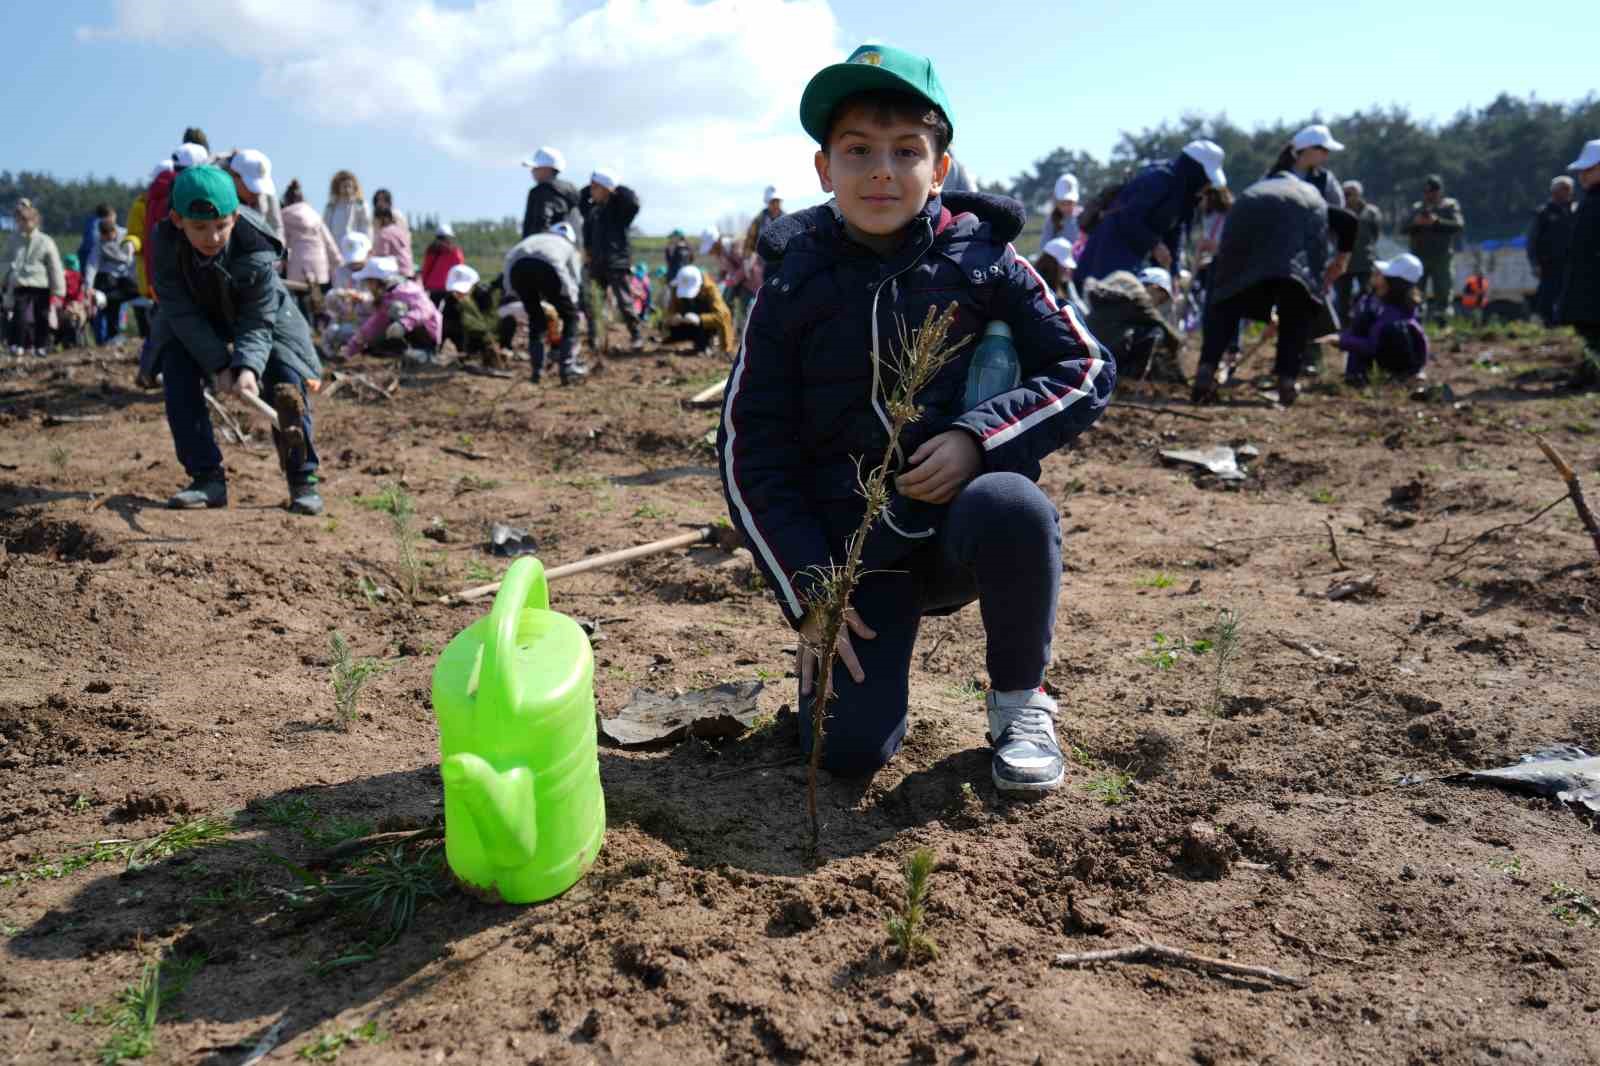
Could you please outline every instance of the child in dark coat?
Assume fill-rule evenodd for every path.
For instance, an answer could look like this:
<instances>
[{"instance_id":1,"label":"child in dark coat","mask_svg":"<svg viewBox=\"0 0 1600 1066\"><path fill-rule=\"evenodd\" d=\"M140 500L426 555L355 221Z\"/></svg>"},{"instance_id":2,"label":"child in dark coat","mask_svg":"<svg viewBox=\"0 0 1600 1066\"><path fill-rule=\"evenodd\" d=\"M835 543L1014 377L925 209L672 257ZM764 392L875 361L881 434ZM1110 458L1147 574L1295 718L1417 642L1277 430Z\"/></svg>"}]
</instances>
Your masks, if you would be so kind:
<instances>
[{"instance_id":1,"label":"child in dark coat","mask_svg":"<svg viewBox=\"0 0 1600 1066\"><path fill-rule=\"evenodd\" d=\"M968 342L915 399L924 412L898 442L890 507L865 541L862 577L840 635L822 764L837 772L872 772L895 755L906 732L911 654L922 616L979 601L988 640L988 717L994 782L1007 792L1043 792L1059 787L1064 777L1054 700L1040 688L1050 653L1061 570L1059 522L1053 505L1036 484L1042 459L1092 425L1109 401L1116 369L1070 308L1062 307L1011 245L1026 216L1013 200L979 194L942 194L953 127L946 95L928 59L886 46L868 45L813 77L801 100L801 125L820 143L814 166L831 203L773 221L759 242L769 267L728 380L717 450L728 506L790 625L799 631L800 736L810 747L818 569L845 559L845 541L862 519L858 462L882 454L889 440L884 405L901 323L919 324L930 309L959 305L950 339ZM1020 382L972 407L964 398L976 338L996 319L1008 323L1019 356Z\"/></svg>"},{"instance_id":2,"label":"child in dark coat","mask_svg":"<svg viewBox=\"0 0 1600 1066\"><path fill-rule=\"evenodd\" d=\"M1584 343L1582 359L1570 387L1578 389L1600 388L1600 139L1588 141L1579 157L1570 166L1583 190L1583 199L1575 215L1566 277L1557 311L1562 322L1573 326Z\"/></svg>"},{"instance_id":3,"label":"child in dark coat","mask_svg":"<svg viewBox=\"0 0 1600 1066\"><path fill-rule=\"evenodd\" d=\"M1348 353L1345 374L1346 383L1355 386L1366 385L1371 367L1376 364L1391 377L1401 380L1423 376L1429 353L1428 341L1418 316L1420 297L1417 287L1424 274L1424 264L1415 256L1405 253L1374 264L1370 289L1357 303L1350 327L1340 334L1339 346Z\"/></svg>"}]
</instances>

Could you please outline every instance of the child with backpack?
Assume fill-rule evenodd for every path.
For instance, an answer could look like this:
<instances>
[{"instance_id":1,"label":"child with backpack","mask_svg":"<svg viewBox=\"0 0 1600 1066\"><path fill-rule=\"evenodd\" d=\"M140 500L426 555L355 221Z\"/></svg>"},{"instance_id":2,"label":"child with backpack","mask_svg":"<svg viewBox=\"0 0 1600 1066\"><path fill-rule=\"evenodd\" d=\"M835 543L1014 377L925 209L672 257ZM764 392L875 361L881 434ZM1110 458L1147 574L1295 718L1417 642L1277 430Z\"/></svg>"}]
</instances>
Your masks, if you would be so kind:
<instances>
[{"instance_id":1,"label":"child with backpack","mask_svg":"<svg viewBox=\"0 0 1600 1066\"><path fill-rule=\"evenodd\" d=\"M1421 296L1418 287L1426 271L1419 257L1404 253L1374 264L1370 289L1357 303L1350 327L1340 334L1339 345L1347 354L1345 382L1353 386L1366 386L1372 366L1377 365L1391 377L1402 380L1423 377L1429 356L1428 340L1419 318Z\"/></svg>"},{"instance_id":2,"label":"child with backpack","mask_svg":"<svg viewBox=\"0 0 1600 1066\"><path fill-rule=\"evenodd\" d=\"M994 784L1004 792L1041 793L1060 787L1065 771L1055 727L1056 702L1040 688L1048 662L1062 572L1059 518L1037 483L1041 460L1093 424L1109 401L1116 369L1070 308L1062 307L1011 246L1027 216L1015 200L981 194L943 194L954 127L949 101L929 59L896 48L866 44L812 78L800 101L801 124L819 145L813 164L832 203L775 219L760 239L769 267L728 379L717 448L727 504L789 624L797 630L801 745L810 748L821 572L845 559L846 541L863 518L859 462L882 455L889 442L884 400L897 355L897 322L916 327L929 310L960 306L948 339L964 345L915 400L924 412L897 442L890 503L863 546L863 570L839 636L822 765L837 773L871 773L896 754L906 733L911 655L922 617L979 601L986 632L990 690L986 699ZM975 341L994 320L1008 325L1019 359L1017 386L971 404L965 397Z\"/></svg>"}]
</instances>

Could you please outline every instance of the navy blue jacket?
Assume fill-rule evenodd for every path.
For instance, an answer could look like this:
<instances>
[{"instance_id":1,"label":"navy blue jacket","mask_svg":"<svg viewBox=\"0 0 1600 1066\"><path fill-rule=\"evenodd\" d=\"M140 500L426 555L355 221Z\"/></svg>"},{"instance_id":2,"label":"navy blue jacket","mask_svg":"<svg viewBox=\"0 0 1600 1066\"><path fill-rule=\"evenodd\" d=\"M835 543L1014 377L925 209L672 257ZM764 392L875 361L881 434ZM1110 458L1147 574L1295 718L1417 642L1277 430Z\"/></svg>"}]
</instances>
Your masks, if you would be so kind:
<instances>
[{"instance_id":1,"label":"navy blue jacket","mask_svg":"<svg viewBox=\"0 0 1600 1066\"><path fill-rule=\"evenodd\" d=\"M1186 230L1195 210L1199 192L1207 183L1203 167L1189 156L1181 154L1174 159L1146 166L1121 190L1088 237L1078 261L1075 279L1081 290L1088 280L1103 278L1120 269L1137 273L1157 243L1164 243L1176 258L1181 254Z\"/></svg>"},{"instance_id":2,"label":"navy blue jacket","mask_svg":"<svg viewBox=\"0 0 1600 1066\"><path fill-rule=\"evenodd\" d=\"M921 443L955 427L970 433L981 447L984 472L1013 471L1037 479L1041 460L1093 424L1107 404L1115 381L1115 364L1070 308L1059 305L1033 268L1010 244L1025 220L1020 203L979 193L934 196L911 224L901 249L886 260L848 238L832 204L792 214L771 223L760 240L769 265L728 380L718 441L719 464L729 509L791 625L799 626L815 587L815 568L843 559L844 542L864 513L857 480L879 461L889 440L884 402L892 386L900 324L920 325L929 308L959 304L950 339L968 343L917 398L925 413L903 433L894 472ZM1020 385L967 411L963 401L972 351L987 322L1008 322L1022 363ZM937 533L947 508L895 496L865 545L864 560L869 567L892 565Z\"/></svg>"}]
</instances>

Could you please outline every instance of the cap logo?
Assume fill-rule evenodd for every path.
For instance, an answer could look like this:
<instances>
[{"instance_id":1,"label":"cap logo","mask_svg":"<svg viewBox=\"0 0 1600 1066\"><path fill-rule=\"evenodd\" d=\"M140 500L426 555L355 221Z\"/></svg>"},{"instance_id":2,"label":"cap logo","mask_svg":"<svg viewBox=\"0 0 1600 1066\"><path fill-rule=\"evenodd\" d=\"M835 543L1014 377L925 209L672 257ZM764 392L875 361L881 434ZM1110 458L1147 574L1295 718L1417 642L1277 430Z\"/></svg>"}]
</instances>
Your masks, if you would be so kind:
<instances>
[{"instance_id":1,"label":"cap logo","mask_svg":"<svg viewBox=\"0 0 1600 1066\"><path fill-rule=\"evenodd\" d=\"M882 62L882 54L876 51L865 51L854 57L849 62L874 66L880 66Z\"/></svg>"}]
</instances>

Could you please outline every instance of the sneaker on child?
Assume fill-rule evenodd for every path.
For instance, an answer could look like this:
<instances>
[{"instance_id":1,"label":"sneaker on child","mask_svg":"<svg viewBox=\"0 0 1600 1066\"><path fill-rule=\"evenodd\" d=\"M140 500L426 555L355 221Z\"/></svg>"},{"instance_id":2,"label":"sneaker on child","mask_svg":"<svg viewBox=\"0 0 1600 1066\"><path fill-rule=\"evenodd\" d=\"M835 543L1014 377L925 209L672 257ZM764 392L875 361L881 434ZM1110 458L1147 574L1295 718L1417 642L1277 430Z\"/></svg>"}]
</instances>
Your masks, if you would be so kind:
<instances>
[{"instance_id":1,"label":"sneaker on child","mask_svg":"<svg viewBox=\"0 0 1600 1066\"><path fill-rule=\"evenodd\" d=\"M1064 781L1064 761L1055 730L1056 701L1041 689L1019 692L990 692L986 699L990 743L995 748L992 760L992 780L1000 792L1044 793L1056 789Z\"/></svg>"}]
</instances>

